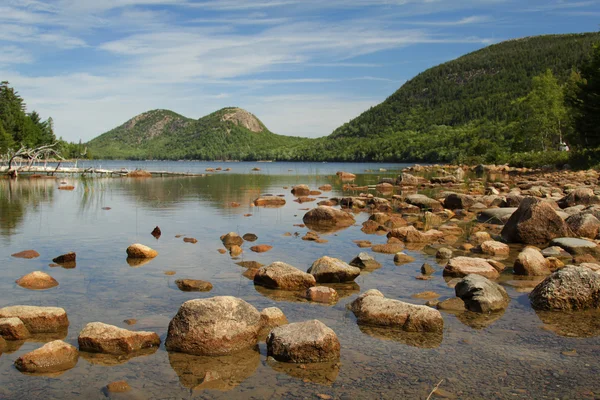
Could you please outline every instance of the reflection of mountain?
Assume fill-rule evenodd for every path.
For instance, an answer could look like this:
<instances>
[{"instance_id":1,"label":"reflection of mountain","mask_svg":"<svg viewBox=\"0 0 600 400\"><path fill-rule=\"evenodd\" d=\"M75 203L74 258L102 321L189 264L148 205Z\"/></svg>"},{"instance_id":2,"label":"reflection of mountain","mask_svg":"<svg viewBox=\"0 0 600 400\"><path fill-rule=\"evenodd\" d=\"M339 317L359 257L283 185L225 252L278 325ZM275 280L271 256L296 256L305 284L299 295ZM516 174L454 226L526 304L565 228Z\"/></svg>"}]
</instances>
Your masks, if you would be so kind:
<instances>
[{"instance_id":1,"label":"reflection of mountain","mask_svg":"<svg viewBox=\"0 0 600 400\"><path fill-rule=\"evenodd\" d=\"M40 205L44 203L51 203L54 198L54 193L56 182L54 179L20 179L16 180L0 179L0 236L10 237L14 233L18 226L23 220L28 210L37 211Z\"/></svg>"}]
</instances>

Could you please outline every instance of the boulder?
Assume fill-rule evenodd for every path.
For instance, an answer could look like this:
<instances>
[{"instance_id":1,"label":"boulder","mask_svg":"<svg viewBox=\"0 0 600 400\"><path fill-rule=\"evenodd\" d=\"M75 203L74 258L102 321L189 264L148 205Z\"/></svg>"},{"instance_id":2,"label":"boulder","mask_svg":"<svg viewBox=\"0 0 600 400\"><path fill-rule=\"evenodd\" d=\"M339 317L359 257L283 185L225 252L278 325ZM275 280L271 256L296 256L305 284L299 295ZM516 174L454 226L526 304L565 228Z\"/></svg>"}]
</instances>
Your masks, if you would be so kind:
<instances>
[{"instance_id":1,"label":"boulder","mask_svg":"<svg viewBox=\"0 0 600 400\"><path fill-rule=\"evenodd\" d=\"M258 245L250 247L250 250L257 253L261 253L266 252L272 249L274 247L269 245L263 244L259 245Z\"/></svg>"},{"instance_id":2,"label":"boulder","mask_svg":"<svg viewBox=\"0 0 600 400\"><path fill-rule=\"evenodd\" d=\"M482 253L493 256L508 256L510 251L509 246L501 242L496 241L492 240L484 241L480 246Z\"/></svg>"},{"instance_id":3,"label":"boulder","mask_svg":"<svg viewBox=\"0 0 600 400\"><path fill-rule=\"evenodd\" d=\"M324 206L320 206L309 211L304 215L303 222L312 229L321 227L325 228L336 227L346 227L354 224L355 220L352 214L330 207Z\"/></svg>"},{"instance_id":4,"label":"boulder","mask_svg":"<svg viewBox=\"0 0 600 400\"><path fill-rule=\"evenodd\" d=\"M591 239L595 239L598 235L600 228L600 221L594 215L590 214L575 214L570 216L566 219L566 223L573 232L575 236L588 238Z\"/></svg>"},{"instance_id":5,"label":"boulder","mask_svg":"<svg viewBox=\"0 0 600 400\"><path fill-rule=\"evenodd\" d=\"M336 175L340 177L342 181L351 181L355 180L356 176L356 175L351 173L342 171L338 171L337 173L336 171Z\"/></svg>"},{"instance_id":6,"label":"boulder","mask_svg":"<svg viewBox=\"0 0 600 400\"><path fill-rule=\"evenodd\" d=\"M562 198L557 202L560 208L565 208L570 207L578 205L587 205L600 204L600 197L596 196L591 188L579 188L572 191L567 195Z\"/></svg>"},{"instance_id":7,"label":"boulder","mask_svg":"<svg viewBox=\"0 0 600 400\"><path fill-rule=\"evenodd\" d=\"M317 286L308 288L305 295L308 300L315 302L323 303L328 304L337 302L339 298L337 291L335 289L323 286Z\"/></svg>"},{"instance_id":8,"label":"boulder","mask_svg":"<svg viewBox=\"0 0 600 400\"><path fill-rule=\"evenodd\" d=\"M461 257L451 258L445 267L443 273L444 276L457 277L464 277L471 274L477 274L485 277L489 279L497 279L499 275L498 271L486 260L481 258Z\"/></svg>"},{"instance_id":9,"label":"boulder","mask_svg":"<svg viewBox=\"0 0 600 400\"><path fill-rule=\"evenodd\" d=\"M555 238L562 237L571 236L571 231L565 222L548 203L533 197L527 197L521 203L517 210L508 220L501 233L502 237L507 241L511 243L538 244L544 244Z\"/></svg>"},{"instance_id":10,"label":"boulder","mask_svg":"<svg viewBox=\"0 0 600 400\"><path fill-rule=\"evenodd\" d=\"M46 344L39 348L23 355L15 361L15 366L20 372L35 373L54 373L64 371L73 368L77 363L79 355L77 349L73 346L60 340L56 340Z\"/></svg>"},{"instance_id":11,"label":"boulder","mask_svg":"<svg viewBox=\"0 0 600 400\"><path fill-rule=\"evenodd\" d=\"M322 191L331 191L332 189L332 185L330 184L324 184L326 185L319 186L318 189Z\"/></svg>"},{"instance_id":12,"label":"boulder","mask_svg":"<svg viewBox=\"0 0 600 400\"><path fill-rule=\"evenodd\" d=\"M69 325L69 321L66 313L64 309L56 307L48 307L26 306L18 305L6 307L0 309L0 318L6 318L17 317L24 323L30 333L34 334L41 333L53 333L63 331L67 329Z\"/></svg>"},{"instance_id":13,"label":"boulder","mask_svg":"<svg viewBox=\"0 0 600 400\"><path fill-rule=\"evenodd\" d=\"M377 223L378 225L382 225L386 223L391 217L386 213L379 212L373 214L369 217L368 221L373 221Z\"/></svg>"},{"instance_id":14,"label":"boulder","mask_svg":"<svg viewBox=\"0 0 600 400\"><path fill-rule=\"evenodd\" d=\"M161 230L158 225L152 230L151 234L154 238L159 239L162 234Z\"/></svg>"},{"instance_id":15,"label":"boulder","mask_svg":"<svg viewBox=\"0 0 600 400\"><path fill-rule=\"evenodd\" d=\"M263 196L265 197L260 197L254 200L254 206L273 207L280 207L285 205L287 201L283 198L276 196Z\"/></svg>"},{"instance_id":16,"label":"boulder","mask_svg":"<svg viewBox=\"0 0 600 400\"><path fill-rule=\"evenodd\" d=\"M406 186L418 186L420 182L418 177L415 176L407 173L403 173L397 177L396 182L397 185Z\"/></svg>"},{"instance_id":17,"label":"boulder","mask_svg":"<svg viewBox=\"0 0 600 400\"><path fill-rule=\"evenodd\" d=\"M471 196L464 194L452 193L445 197L444 203L444 207L451 210L462 209L467 209L475 204L475 199Z\"/></svg>"},{"instance_id":18,"label":"boulder","mask_svg":"<svg viewBox=\"0 0 600 400\"><path fill-rule=\"evenodd\" d=\"M243 244L244 240L237 233L233 232L230 232L226 234L221 236L220 238L223 244L226 248L230 248L230 247L235 245L239 246Z\"/></svg>"},{"instance_id":19,"label":"boulder","mask_svg":"<svg viewBox=\"0 0 600 400\"><path fill-rule=\"evenodd\" d=\"M25 340L31 336L29 331L23 322L19 318L15 317L8 318L0 318L0 336L8 340Z\"/></svg>"},{"instance_id":20,"label":"boulder","mask_svg":"<svg viewBox=\"0 0 600 400\"><path fill-rule=\"evenodd\" d=\"M206 281L201 280L189 279L178 279L174 282L181 291L193 291L206 292L211 291L213 287L211 283Z\"/></svg>"},{"instance_id":21,"label":"boulder","mask_svg":"<svg viewBox=\"0 0 600 400\"><path fill-rule=\"evenodd\" d=\"M446 175L448 176L443 176L433 177L430 179L431 183L436 184L441 184L456 183L458 180L455 176L451 175Z\"/></svg>"},{"instance_id":22,"label":"boulder","mask_svg":"<svg viewBox=\"0 0 600 400\"><path fill-rule=\"evenodd\" d=\"M427 243L431 242L435 240L435 236L425 234L419 231L412 225L391 230L387 235L388 239L392 237L399 239L404 242L409 243Z\"/></svg>"},{"instance_id":23,"label":"boulder","mask_svg":"<svg viewBox=\"0 0 600 400\"><path fill-rule=\"evenodd\" d=\"M76 253L74 252L70 252L65 254L64 254L57 257L52 260L54 263L61 264L76 262Z\"/></svg>"},{"instance_id":24,"label":"boulder","mask_svg":"<svg viewBox=\"0 0 600 400\"><path fill-rule=\"evenodd\" d=\"M372 289L359 296L356 300L351 303L351 309L355 315L359 324L397 328L410 332L443 332L443 319L441 315L438 311L426 306L415 305L397 300L385 298L382 293L374 289Z\"/></svg>"},{"instance_id":25,"label":"boulder","mask_svg":"<svg viewBox=\"0 0 600 400\"><path fill-rule=\"evenodd\" d=\"M351 266L343 261L338 259L326 256L323 256L315 261L307 271L307 272L315 277L316 282L323 283L334 283L354 281L354 279L360 275L360 269L356 267Z\"/></svg>"},{"instance_id":26,"label":"boulder","mask_svg":"<svg viewBox=\"0 0 600 400\"><path fill-rule=\"evenodd\" d=\"M487 241L491 241L492 239L489 233L484 231L479 231L475 233L470 237L470 241L478 245L480 245L485 242Z\"/></svg>"},{"instance_id":27,"label":"boulder","mask_svg":"<svg viewBox=\"0 0 600 400\"><path fill-rule=\"evenodd\" d=\"M471 274L462 279L455 287L456 296L463 300L467 309L475 312L486 313L494 311L498 311L506 308L509 302L509 298L504 288L496 283L480 275Z\"/></svg>"},{"instance_id":28,"label":"boulder","mask_svg":"<svg viewBox=\"0 0 600 400\"><path fill-rule=\"evenodd\" d=\"M436 258L439 259L443 260L452 258L453 253L451 249L445 248L440 248L436 253Z\"/></svg>"},{"instance_id":29,"label":"boulder","mask_svg":"<svg viewBox=\"0 0 600 400\"><path fill-rule=\"evenodd\" d=\"M408 222L403 218L400 216L395 215L391 217L383 224L385 228L390 229L390 230L399 228L405 226L407 226Z\"/></svg>"},{"instance_id":30,"label":"boulder","mask_svg":"<svg viewBox=\"0 0 600 400\"><path fill-rule=\"evenodd\" d=\"M59 284L54 278L47 274L41 271L34 271L18 279L16 282L21 287L34 290L43 290L58 286Z\"/></svg>"},{"instance_id":31,"label":"boulder","mask_svg":"<svg viewBox=\"0 0 600 400\"><path fill-rule=\"evenodd\" d=\"M523 249L516 258L514 265L514 273L518 275L537 276L542 276L550 274L549 263L540 251L536 248L528 246Z\"/></svg>"},{"instance_id":32,"label":"boulder","mask_svg":"<svg viewBox=\"0 0 600 400\"><path fill-rule=\"evenodd\" d=\"M380 183L376 185L376 191L380 193L386 193L391 192L394 190L394 186L390 183L384 182L385 183Z\"/></svg>"},{"instance_id":33,"label":"boulder","mask_svg":"<svg viewBox=\"0 0 600 400\"><path fill-rule=\"evenodd\" d=\"M231 245L227 248L229 248L229 252L231 256L232 257L237 257L243 253L243 249L238 245Z\"/></svg>"},{"instance_id":34,"label":"boulder","mask_svg":"<svg viewBox=\"0 0 600 400\"><path fill-rule=\"evenodd\" d=\"M433 274L436 270L429 264L428 263L424 263L421 267L421 273L424 275L429 275Z\"/></svg>"},{"instance_id":35,"label":"boulder","mask_svg":"<svg viewBox=\"0 0 600 400\"><path fill-rule=\"evenodd\" d=\"M267 354L279 361L297 363L316 363L334 361L338 360L340 356L340 343L334 331L318 320L311 320L309 321L293 323L276 328L272 331L267 338Z\"/></svg>"},{"instance_id":36,"label":"boulder","mask_svg":"<svg viewBox=\"0 0 600 400\"><path fill-rule=\"evenodd\" d=\"M383 244L373 245L371 248L373 252L379 253L390 254L394 254L403 250L405 246L401 243L386 243L388 244Z\"/></svg>"},{"instance_id":37,"label":"boulder","mask_svg":"<svg viewBox=\"0 0 600 400\"><path fill-rule=\"evenodd\" d=\"M259 331L262 327L261 315L254 307L241 299L230 296L219 296L213 298L189 300L182 304L179 310L169 325L167 337L165 344L168 351L174 351L197 355L217 356L228 354L256 346Z\"/></svg>"},{"instance_id":38,"label":"boulder","mask_svg":"<svg viewBox=\"0 0 600 400\"><path fill-rule=\"evenodd\" d=\"M242 236L243 240L250 242L255 242L258 238L258 236L256 234L252 233L247 233Z\"/></svg>"},{"instance_id":39,"label":"boulder","mask_svg":"<svg viewBox=\"0 0 600 400\"><path fill-rule=\"evenodd\" d=\"M78 337L79 350L94 353L101 353L115 355L119 355L130 354L143 349L157 347L160 345L160 338L156 333L143 331L132 331L99 322L93 322L86 325L80 333Z\"/></svg>"},{"instance_id":40,"label":"boulder","mask_svg":"<svg viewBox=\"0 0 600 400\"><path fill-rule=\"evenodd\" d=\"M13 257L18 258L31 259L39 257L40 255L37 251L33 250L26 250L16 253L10 255Z\"/></svg>"},{"instance_id":41,"label":"boulder","mask_svg":"<svg viewBox=\"0 0 600 400\"><path fill-rule=\"evenodd\" d=\"M438 310L451 311L465 311L466 307L465 303L461 298L457 297L453 297L439 302L435 305Z\"/></svg>"},{"instance_id":42,"label":"boulder","mask_svg":"<svg viewBox=\"0 0 600 400\"><path fill-rule=\"evenodd\" d=\"M360 252L355 258L350 261L349 265L362 269L376 269L381 267L381 264L375 260L372 256L365 252Z\"/></svg>"},{"instance_id":43,"label":"boulder","mask_svg":"<svg viewBox=\"0 0 600 400\"><path fill-rule=\"evenodd\" d=\"M530 294L529 297L532 307L537 310L555 310L568 311L600 308L600 274L584 267L568 266L558 270L537 285Z\"/></svg>"},{"instance_id":44,"label":"boulder","mask_svg":"<svg viewBox=\"0 0 600 400\"><path fill-rule=\"evenodd\" d=\"M304 272L288 264L281 262L275 262L267 266L264 266L259 269L254 277L254 283L263 286L270 288L284 290L304 290L315 285L316 281L314 276Z\"/></svg>"},{"instance_id":45,"label":"boulder","mask_svg":"<svg viewBox=\"0 0 600 400\"><path fill-rule=\"evenodd\" d=\"M140 244L133 244L128 247L126 251L129 258L137 259L138 258L142 259L147 258L153 258L157 256L158 252L154 250L147 246Z\"/></svg>"},{"instance_id":46,"label":"boulder","mask_svg":"<svg viewBox=\"0 0 600 400\"><path fill-rule=\"evenodd\" d=\"M288 323L287 319L283 312L277 307L270 307L262 310L260 317L261 325L263 329L271 329Z\"/></svg>"},{"instance_id":47,"label":"boulder","mask_svg":"<svg viewBox=\"0 0 600 400\"><path fill-rule=\"evenodd\" d=\"M422 210L429 210L433 212L443 211L443 206L438 200L432 199L424 195L420 194L413 194L406 197L406 202L410 204L418 207Z\"/></svg>"},{"instance_id":48,"label":"boulder","mask_svg":"<svg viewBox=\"0 0 600 400\"><path fill-rule=\"evenodd\" d=\"M600 250L599 246L595 242L588 240L576 238L571 238L566 237L562 238L558 238L554 239L550 242L550 246L557 246L563 249L573 256L592 255L590 256L596 257L600 256Z\"/></svg>"},{"instance_id":49,"label":"boulder","mask_svg":"<svg viewBox=\"0 0 600 400\"><path fill-rule=\"evenodd\" d=\"M403 252L397 252L394 256L394 263L397 264L406 264L415 261L415 258Z\"/></svg>"},{"instance_id":50,"label":"boulder","mask_svg":"<svg viewBox=\"0 0 600 400\"><path fill-rule=\"evenodd\" d=\"M507 222L517 209L516 207L508 207L504 208L494 208L488 209L483 211L478 214L477 218L479 222L499 225L503 225Z\"/></svg>"},{"instance_id":51,"label":"boulder","mask_svg":"<svg viewBox=\"0 0 600 400\"><path fill-rule=\"evenodd\" d=\"M297 185L292 187L291 193L296 196L308 196L310 193L310 189L307 185L303 184L299 185Z\"/></svg>"}]
</instances>

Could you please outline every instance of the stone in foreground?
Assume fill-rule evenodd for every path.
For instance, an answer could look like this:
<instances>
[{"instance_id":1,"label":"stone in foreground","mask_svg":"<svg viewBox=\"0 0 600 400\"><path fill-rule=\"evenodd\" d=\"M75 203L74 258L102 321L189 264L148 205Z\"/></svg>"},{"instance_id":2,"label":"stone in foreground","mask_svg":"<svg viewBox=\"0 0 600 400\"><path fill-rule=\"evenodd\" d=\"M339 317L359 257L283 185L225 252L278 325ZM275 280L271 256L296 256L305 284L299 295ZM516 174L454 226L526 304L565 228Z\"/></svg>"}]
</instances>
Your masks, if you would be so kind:
<instances>
[{"instance_id":1,"label":"stone in foreground","mask_svg":"<svg viewBox=\"0 0 600 400\"><path fill-rule=\"evenodd\" d=\"M259 269L254 277L254 283L263 286L270 288L284 290L304 290L315 285L316 281L314 276L304 272L288 264L281 262L275 262L267 266L264 266Z\"/></svg>"},{"instance_id":2,"label":"stone in foreground","mask_svg":"<svg viewBox=\"0 0 600 400\"><path fill-rule=\"evenodd\" d=\"M24 340L30 337L30 333L25 325L19 318L15 317L9 318L0 318L0 336L8 340Z\"/></svg>"},{"instance_id":3,"label":"stone in foreground","mask_svg":"<svg viewBox=\"0 0 600 400\"><path fill-rule=\"evenodd\" d=\"M332 257L325 256L316 260L307 271L307 272L315 277L316 282L323 283L337 283L354 281L354 279L360 275L360 269L356 267L351 266L343 261Z\"/></svg>"},{"instance_id":4,"label":"stone in foreground","mask_svg":"<svg viewBox=\"0 0 600 400\"><path fill-rule=\"evenodd\" d=\"M16 282L18 285L24 288L34 290L43 290L58 286L59 284L55 279L46 273L39 271L34 271L18 279Z\"/></svg>"},{"instance_id":5,"label":"stone in foreground","mask_svg":"<svg viewBox=\"0 0 600 400\"><path fill-rule=\"evenodd\" d=\"M271 332L267 338L267 349L268 355L279 361L297 363L314 363L335 361L339 359L340 355L340 343L334 331L318 320L309 320L311 321L293 323L276 328Z\"/></svg>"},{"instance_id":6,"label":"stone in foreground","mask_svg":"<svg viewBox=\"0 0 600 400\"><path fill-rule=\"evenodd\" d=\"M505 309L508 305L509 299L505 289L501 286L480 275L471 274L462 279L455 287L456 296L461 298L464 302L466 307L471 311L483 313Z\"/></svg>"},{"instance_id":7,"label":"stone in foreground","mask_svg":"<svg viewBox=\"0 0 600 400\"><path fill-rule=\"evenodd\" d=\"M595 309L600 308L600 275L588 268L573 266L568 266L555 272L535 287L529 296L532 307L537 310L558 310L565 311L591 309Z\"/></svg>"},{"instance_id":8,"label":"stone in foreground","mask_svg":"<svg viewBox=\"0 0 600 400\"><path fill-rule=\"evenodd\" d=\"M380 326L400 329L409 332L443 332L443 319L439 311L433 309L427 306L415 305L397 300L385 298L382 293L375 289L371 289L358 297L355 301L351 303L351 309L355 315L359 324L375 326Z\"/></svg>"},{"instance_id":9,"label":"stone in foreground","mask_svg":"<svg viewBox=\"0 0 600 400\"><path fill-rule=\"evenodd\" d=\"M0 318L7 318L16 317L23 321L29 332L33 334L40 333L53 333L65 330L69 325L69 321L66 313L64 309L56 307L48 307L26 306L19 305L6 307L0 309Z\"/></svg>"},{"instance_id":10,"label":"stone in foreground","mask_svg":"<svg viewBox=\"0 0 600 400\"><path fill-rule=\"evenodd\" d=\"M516 275L543 276L550 274L550 266L548 261L538 249L533 247L528 246L521 251L517 257L514 264L514 272Z\"/></svg>"},{"instance_id":11,"label":"stone in foreground","mask_svg":"<svg viewBox=\"0 0 600 400\"><path fill-rule=\"evenodd\" d=\"M183 304L169 325L167 338L165 344L168 351L176 351L196 355L219 356L250 348L256 345L258 334L262 326L260 313L250 304L238 298L230 296L218 296L213 298L189 300Z\"/></svg>"},{"instance_id":12,"label":"stone in foreground","mask_svg":"<svg viewBox=\"0 0 600 400\"><path fill-rule=\"evenodd\" d=\"M279 308L275 307L270 307L263 309L260 315L261 324L262 328L270 329L287 324L288 324L288 320L284 314Z\"/></svg>"},{"instance_id":13,"label":"stone in foreground","mask_svg":"<svg viewBox=\"0 0 600 400\"><path fill-rule=\"evenodd\" d=\"M142 259L149 258L153 258L157 256L158 252L147 246L137 243L129 246L126 251L129 258L137 259L138 258Z\"/></svg>"},{"instance_id":14,"label":"stone in foreground","mask_svg":"<svg viewBox=\"0 0 600 400\"><path fill-rule=\"evenodd\" d=\"M499 277L499 273L487 260L480 258L462 257L452 258L445 267L443 273L444 276L459 277L464 277L470 274L477 274L485 277L489 279L496 279Z\"/></svg>"},{"instance_id":15,"label":"stone in foreground","mask_svg":"<svg viewBox=\"0 0 600 400\"><path fill-rule=\"evenodd\" d=\"M15 361L15 366L20 372L35 373L54 373L64 371L73 368L77 363L79 355L77 349L73 346L60 340L56 340L46 344L39 348L23 355Z\"/></svg>"},{"instance_id":16,"label":"stone in foreground","mask_svg":"<svg viewBox=\"0 0 600 400\"><path fill-rule=\"evenodd\" d=\"M95 353L102 353L116 355L130 354L143 349L160 346L160 340L157 334L153 332L137 331L132 331L99 322L87 323L79 335L78 340L80 350Z\"/></svg>"}]
</instances>

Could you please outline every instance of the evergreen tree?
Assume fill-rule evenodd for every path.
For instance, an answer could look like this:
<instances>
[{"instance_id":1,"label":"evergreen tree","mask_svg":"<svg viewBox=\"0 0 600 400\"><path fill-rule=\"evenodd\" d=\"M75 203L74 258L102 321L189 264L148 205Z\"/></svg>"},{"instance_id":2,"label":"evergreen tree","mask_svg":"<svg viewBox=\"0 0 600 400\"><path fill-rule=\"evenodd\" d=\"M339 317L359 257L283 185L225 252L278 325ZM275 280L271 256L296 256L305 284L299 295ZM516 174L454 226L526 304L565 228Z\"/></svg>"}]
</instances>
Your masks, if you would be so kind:
<instances>
[{"instance_id":1,"label":"evergreen tree","mask_svg":"<svg viewBox=\"0 0 600 400\"><path fill-rule=\"evenodd\" d=\"M577 98L574 104L578 112L576 116L576 126L578 131L581 136L581 140L586 146L595 147L600 146L600 43L595 45L591 56L588 62L583 65L581 73L582 80L578 83L579 90L577 94Z\"/></svg>"}]
</instances>

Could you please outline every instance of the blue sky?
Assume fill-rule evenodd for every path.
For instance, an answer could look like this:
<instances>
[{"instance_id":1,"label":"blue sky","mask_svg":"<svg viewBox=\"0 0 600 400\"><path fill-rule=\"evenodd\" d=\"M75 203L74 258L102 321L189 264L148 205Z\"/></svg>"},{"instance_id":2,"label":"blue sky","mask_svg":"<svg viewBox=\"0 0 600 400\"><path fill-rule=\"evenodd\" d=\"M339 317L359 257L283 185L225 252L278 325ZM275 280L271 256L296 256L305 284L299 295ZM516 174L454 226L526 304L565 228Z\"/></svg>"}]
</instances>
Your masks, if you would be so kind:
<instances>
[{"instance_id":1,"label":"blue sky","mask_svg":"<svg viewBox=\"0 0 600 400\"><path fill-rule=\"evenodd\" d=\"M239 106L253 112L273 131L280 134L315 137L322 136L387 98L406 81L425 69L494 43L513 38L543 34L598 31L600 25L600 0L583 1L545 0L278 0L0 0L0 80L8 80L23 96L30 111L34 109L44 117L53 116L57 136L73 141L86 141L147 110L159 108L169 109L191 118L198 118L226 106Z\"/></svg>"}]
</instances>

